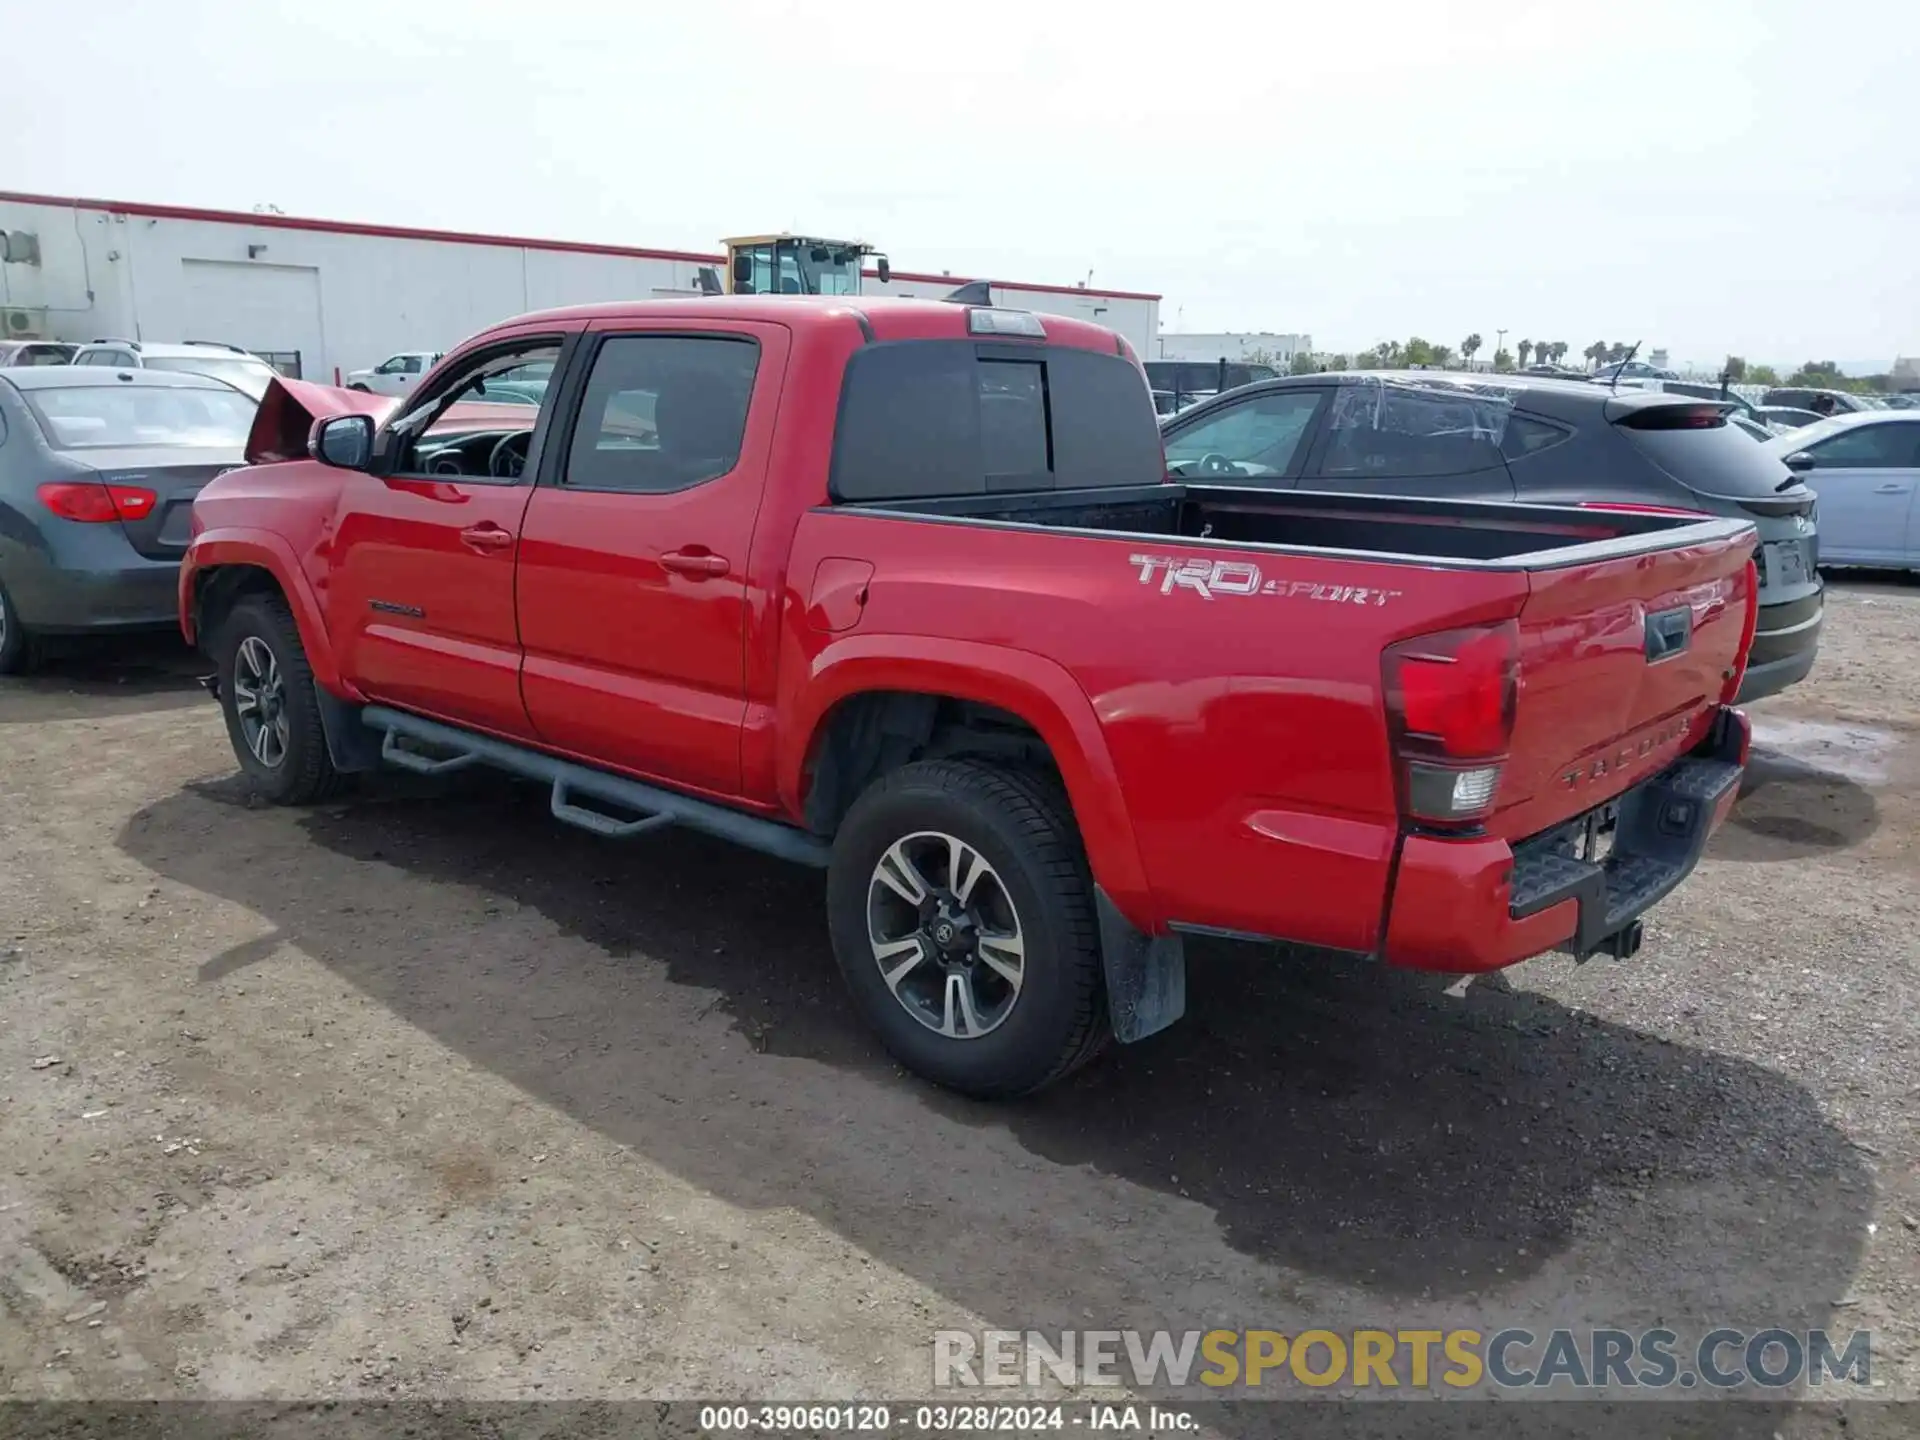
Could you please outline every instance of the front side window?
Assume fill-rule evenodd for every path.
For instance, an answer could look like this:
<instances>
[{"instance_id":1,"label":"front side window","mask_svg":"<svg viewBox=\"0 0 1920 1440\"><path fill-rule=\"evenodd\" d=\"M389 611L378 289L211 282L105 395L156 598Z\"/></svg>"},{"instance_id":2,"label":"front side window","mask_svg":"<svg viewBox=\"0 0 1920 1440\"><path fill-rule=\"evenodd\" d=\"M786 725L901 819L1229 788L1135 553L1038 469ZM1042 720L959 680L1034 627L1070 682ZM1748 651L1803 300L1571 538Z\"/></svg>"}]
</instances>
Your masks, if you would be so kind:
<instances>
[{"instance_id":1,"label":"front side window","mask_svg":"<svg viewBox=\"0 0 1920 1440\"><path fill-rule=\"evenodd\" d=\"M374 371L378 374L389 374L400 373L404 367L403 357L395 356L381 363Z\"/></svg>"},{"instance_id":2,"label":"front side window","mask_svg":"<svg viewBox=\"0 0 1920 1440\"><path fill-rule=\"evenodd\" d=\"M245 396L227 389L118 385L71 386L33 391L24 397L53 448L76 450L125 446L206 447L238 447L244 444L254 419L255 404Z\"/></svg>"},{"instance_id":3,"label":"front side window","mask_svg":"<svg viewBox=\"0 0 1920 1440\"><path fill-rule=\"evenodd\" d=\"M1208 474L1268 478L1288 475L1326 391L1317 387L1288 388L1250 397L1237 404L1226 406L1169 438L1166 445L1167 471L1176 476L1191 477Z\"/></svg>"},{"instance_id":4,"label":"front side window","mask_svg":"<svg viewBox=\"0 0 1920 1440\"><path fill-rule=\"evenodd\" d=\"M726 475L738 464L759 357L759 344L750 339L685 336L616 336L605 340L593 362L569 449L563 483L576 489L668 494Z\"/></svg>"},{"instance_id":5,"label":"front side window","mask_svg":"<svg viewBox=\"0 0 1920 1440\"><path fill-rule=\"evenodd\" d=\"M538 340L490 352L466 363L445 388L439 388L396 421L376 445L390 447L393 459L386 473L474 478L510 482L524 475L535 429L545 411L545 389L535 394L502 381L501 376L538 362L551 367L561 349L557 340Z\"/></svg>"},{"instance_id":6,"label":"front side window","mask_svg":"<svg viewBox=\"0 0 1920 1440\"><path fill-rule=\"evenodd\" d=\"M1822 468L1908 468L1920 463L1920 424L1883 423L1856 426L1808 447Z\"/></svg>"}]
</instances>

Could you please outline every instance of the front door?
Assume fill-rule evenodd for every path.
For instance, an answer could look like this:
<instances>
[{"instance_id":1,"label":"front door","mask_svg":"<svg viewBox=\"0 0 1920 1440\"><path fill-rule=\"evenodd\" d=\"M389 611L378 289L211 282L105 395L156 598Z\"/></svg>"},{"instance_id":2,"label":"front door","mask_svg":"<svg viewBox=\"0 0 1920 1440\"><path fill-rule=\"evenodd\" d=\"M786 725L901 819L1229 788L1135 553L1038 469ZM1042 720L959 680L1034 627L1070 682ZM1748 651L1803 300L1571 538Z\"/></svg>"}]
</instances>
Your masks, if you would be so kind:
<instances>
[{"instance_id":1,"label":"front door","mask_svg":"<svg viewBox=\"0 0 1920 1440\"><path fill-rule=\"evenodd\" d=\"M1818 547L1820 559L1844 564L1893 565L1906 564L1905 537L1920 474L1920 419L1891 418L1855 424L1807 447L1817 466L1806 478L1818 495L1817 518Z\"/></svg>"},{"instance_id":2,"label":"front door","mask_svg":"<svg viewBox=\"0 0 1920 1440\"><path fill-rule=\"evenodd\" d=\"M574 427L547 457L522 530L518 582L523 694L539 739L557 748L679 786L728 797L740 791L746 627L752 606L771 606L775 596L754 591L746 566L769 458L789 332L778 326L607 322L590 328Z\"/></svg>"},{"instance_id":3,"label":"front door","mask_svg":"<svg viewBox=\"0 0 1920 1440\"><path fill-rule=\"evenodd\" d=\"M543 443L551 406L529 402L521 392L488 397L486 378L535 360L554 361L562 350L562 336L540 335L490 344L455 364L377 436L374 473L352 475L344 488L329 557L328 623L344 669L370 698L501 735L532 738L519 690L520 650L514 599L516 556L532 480L528 460Z\"/></svg>"}]
</instances>

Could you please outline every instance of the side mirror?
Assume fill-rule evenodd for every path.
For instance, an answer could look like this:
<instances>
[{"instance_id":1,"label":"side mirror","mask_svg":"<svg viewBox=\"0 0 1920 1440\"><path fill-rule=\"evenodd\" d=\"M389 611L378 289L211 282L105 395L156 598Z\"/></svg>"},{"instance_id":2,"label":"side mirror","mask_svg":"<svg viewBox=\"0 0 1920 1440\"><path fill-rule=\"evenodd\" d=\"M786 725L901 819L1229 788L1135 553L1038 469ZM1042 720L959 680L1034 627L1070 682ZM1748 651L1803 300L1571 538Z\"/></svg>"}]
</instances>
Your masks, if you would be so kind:
<instances>
[{"instance_id":1,"label":"side mirror","mask_svg":"<svg viewBox=\"0 0 1920 1440\"><path fill-rule=\"evenodd\" d=\"M312 457L329 466L352 470L365 470L371 458L374 429L373 418L362 413L331 417L323 421L314 429L309 448Z\"/></svg>"},{"instance_id":2,"label":"side mirror","mask_svg":"<svg viewBox=\"0 0 1920 1440\"><path fill-rule=\"evenodd\" d=\"M1797 474L1804 474L1813 470L1817 467L1817 459L1812 453L1801 451L1790 455L1785 458L1784 462L1788 469Z\"/></svg>"},{"instance_id":3,"label":"side mirror","mask_svg":"<svg viewBox=\"0 0 1920 1440\"><path fill-rule=\"evenodd\" d=\"M877 257L877 277L881 284L890 283L891 275L891 269L888 257L882 255Z\"/></svg>"},{"instance_id":4,"label":"side mirror","mask_svg":"<svg viewBox=\"0 0 1920 1440\"><path fill-rule=\"evenodd\" d=\"M734 254L732 264L732 277L736 287L750 286L753 278L753 260L749 254L742 252Z\"/></svg>"}]
</instances>

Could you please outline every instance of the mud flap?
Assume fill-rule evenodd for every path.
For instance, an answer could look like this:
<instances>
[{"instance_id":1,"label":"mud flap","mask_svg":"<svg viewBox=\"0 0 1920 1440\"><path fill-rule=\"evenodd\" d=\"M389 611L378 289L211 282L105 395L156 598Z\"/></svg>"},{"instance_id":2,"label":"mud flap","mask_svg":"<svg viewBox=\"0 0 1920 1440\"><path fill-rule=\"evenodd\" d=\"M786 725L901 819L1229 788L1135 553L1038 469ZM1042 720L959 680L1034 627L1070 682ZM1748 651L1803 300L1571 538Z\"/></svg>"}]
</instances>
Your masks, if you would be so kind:
<instances>
[{"instance_id":1,"label":"mud flap","mask_svg":"<svg viewBox=\"0 0 1920 1440\"><path fill-rule=\"evenodd\" d=\"M358 773L376 770L380 765L380 746L360 720L361 707L338 699L316 684L315 689L322 726L333 768L340 773Z\"/></svg>"},{"instance_id":2,"label":"mud flap","mask_svg":"<svg viewBox=\"0 0 1920 1440\"><path fill-rule=\"evenodd\" d=\"M1096 886L1096 903L1111 1028L1116 1039L1125 1044L1140 1040L1170 1026L1185 1013L1185 966L1183 938L1175 933L1151 936L1134 928L1102 889Z\"/></svg>"}]
</instances>

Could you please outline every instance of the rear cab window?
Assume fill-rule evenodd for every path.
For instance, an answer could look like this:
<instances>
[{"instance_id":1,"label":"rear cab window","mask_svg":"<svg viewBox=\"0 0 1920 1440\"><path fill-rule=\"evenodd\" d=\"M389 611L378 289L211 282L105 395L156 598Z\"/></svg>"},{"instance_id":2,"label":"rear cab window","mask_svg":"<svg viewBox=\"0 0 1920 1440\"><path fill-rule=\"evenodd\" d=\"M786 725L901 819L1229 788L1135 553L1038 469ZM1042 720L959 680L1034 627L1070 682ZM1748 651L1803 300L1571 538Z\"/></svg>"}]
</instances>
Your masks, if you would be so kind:
<instances>
[{"instance_id":1,"label":"rear cab window","mask_svg":"<svg viewBox=\"0 0 1920 1440\"><path fill-rule=\"evenodd\" d=\"M1164 479L1163 453L1153 407L1142 371L1118 355L1048 344L967 340L903 340L864 345L848 362L835 437L828 492L836 502L857 503L1008 491L1067 489L1154 484Z\"/></svg>"}]
</instances>

